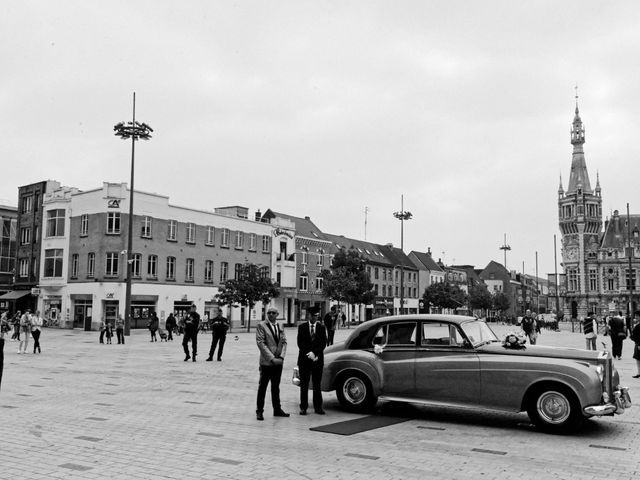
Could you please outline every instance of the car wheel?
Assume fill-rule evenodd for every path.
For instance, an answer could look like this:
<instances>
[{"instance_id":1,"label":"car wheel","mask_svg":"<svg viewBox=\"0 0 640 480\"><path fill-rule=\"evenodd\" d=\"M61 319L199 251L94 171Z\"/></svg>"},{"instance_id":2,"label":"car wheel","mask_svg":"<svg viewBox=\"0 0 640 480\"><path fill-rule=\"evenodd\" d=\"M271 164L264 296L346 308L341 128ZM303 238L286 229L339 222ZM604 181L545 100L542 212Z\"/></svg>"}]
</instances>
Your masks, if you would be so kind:
<instances>
[{"instance_id":1,"label":"car wheel","mask_svg":"<svg viewBox=\"0 0 640 480\"><path fill-rule=\"evenodd\" d=\"M341 376L337 383L336 390L337 398L344 409L354 412L362 412L370 410L375 406L377 399L374 395L369 379L364 375L360 373L348 373Z\"/></svg>"},{"instance_id":2,"label":"car wheel","mask_svg":"<svg viewBox=\"0 0 640 480\"><path fill-rule=\"evenodd\" d=\"M535 391L528 404L527 412L532 422L539 428L544 431L551 433L568 433L575 430L580 426L584 419L580 411L579 404L573 392L566 387L558 385L546 386Z\"/></svg>"}]
</instances>

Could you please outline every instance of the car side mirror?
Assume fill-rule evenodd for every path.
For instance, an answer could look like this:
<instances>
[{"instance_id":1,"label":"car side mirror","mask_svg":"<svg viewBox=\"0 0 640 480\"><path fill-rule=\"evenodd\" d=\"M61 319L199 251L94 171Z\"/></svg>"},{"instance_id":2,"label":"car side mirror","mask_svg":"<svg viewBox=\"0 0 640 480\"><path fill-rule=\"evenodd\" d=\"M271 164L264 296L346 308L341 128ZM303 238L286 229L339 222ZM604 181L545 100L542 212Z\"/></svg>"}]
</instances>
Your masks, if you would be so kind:
<instances>
[{"instance_id":1,"label":"car side mirror","mask_svg":"<svg viewBox=\"0 0 640 480\"><path fill-rule=\"evenodd\" d=\"M463 348L473 348L473 347L471 343L468 339L464 339L463 344Z\"/></svg>"}]
</instances>

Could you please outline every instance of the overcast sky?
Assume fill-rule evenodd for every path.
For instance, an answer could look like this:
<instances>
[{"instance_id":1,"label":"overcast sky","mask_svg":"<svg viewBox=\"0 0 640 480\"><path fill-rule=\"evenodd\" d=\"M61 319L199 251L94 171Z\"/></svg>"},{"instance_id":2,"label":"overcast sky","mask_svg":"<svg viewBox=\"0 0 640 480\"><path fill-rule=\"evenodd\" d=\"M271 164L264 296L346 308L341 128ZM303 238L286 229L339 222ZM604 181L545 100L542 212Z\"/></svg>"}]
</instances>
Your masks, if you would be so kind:
<instances>
[{"instance_id":1,"label":"overcast sky","mask_svg":"<svg viewBox=\"0 0 640 480\"><path fill-rule=\"evenodd\" d=\"M404 250L431 251L447 264L471 264L482 269L491 260L503 262L504 233L511 248L506 266L534 275L537 251L539 275L554 272L554 234L558 235L558 263L561 259L556 200L560 174L567 187L571 162L570 125L574 116L576 82L586 135L585 155L593 187L599 171L605 216L615 209L640 213L639 151L640 5L637 1L361 1L31 1L5 2L0 20L0 57L4 60L0 80L2 182L0 200L17 205L17 186L50 178L86 191L105 182L129 182L130 144L113 136L113 124L131 119L133 91L137 96L136 118L154 127L154 139L136 145L136 189L168 195L172 204L203 209L232 205L309 217L325 232L365 239L365 210L368 206L366 240L400 246L400 222L392 216L402 205L414 215L404 228Z\"/></svg>"}]
</instances>

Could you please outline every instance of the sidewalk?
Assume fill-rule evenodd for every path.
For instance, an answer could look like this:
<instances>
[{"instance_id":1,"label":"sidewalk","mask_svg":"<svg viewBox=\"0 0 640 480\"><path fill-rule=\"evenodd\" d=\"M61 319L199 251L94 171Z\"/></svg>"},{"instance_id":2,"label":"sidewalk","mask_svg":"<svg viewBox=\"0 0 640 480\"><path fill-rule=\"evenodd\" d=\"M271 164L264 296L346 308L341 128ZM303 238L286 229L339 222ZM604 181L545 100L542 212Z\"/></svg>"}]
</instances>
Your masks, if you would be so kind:
<instances>
[{"instance_id":1,"label":"sidewalk","mask_svg":"<svg viewBox=\"0 0 640 480\"><path fill-rule=\"evenodd\" d=\"M324 479L395 478L412 479L437 478L536 478L552 476L575 479L600 477L633 478L632 472L640 471L639 437L640 409L636 405L623 415L595 420L580 435L568 437L544 435L531 428L525 414L482 413L437 409L423 411L413 420L348 437L308 431L312 427L360 417L340 410L334 392L324 394L327 415L298 416L298 389L289 381L297 354L294 328L286 328L289 343L281 389L284 410L292 414L290 418L274 418L267 407L264 423L255 421L255 401L258 377L258 353L253 332L233 332L228 335L222 362L206 362L211 334L200 334L198 362L185 362L180 340L150 343L148 331L133 331L124 345L99 345L97 332L44 329L41 340L43 354L17 355L18 342L6 341L5 362L0 398L0 479L156 479L229 478L238 479L289 478ZM632 401L640 400L640 380L630 378L636 369L631 358L632 342L626 340L622 360L616 363L624 383L630 385ZM539 344L583 348L584 340L580 333L542 331ZM343 339L352 329L338 329L335 341ZM500 336L513 327L491 325Z\"/></svg>"}]
</instances>

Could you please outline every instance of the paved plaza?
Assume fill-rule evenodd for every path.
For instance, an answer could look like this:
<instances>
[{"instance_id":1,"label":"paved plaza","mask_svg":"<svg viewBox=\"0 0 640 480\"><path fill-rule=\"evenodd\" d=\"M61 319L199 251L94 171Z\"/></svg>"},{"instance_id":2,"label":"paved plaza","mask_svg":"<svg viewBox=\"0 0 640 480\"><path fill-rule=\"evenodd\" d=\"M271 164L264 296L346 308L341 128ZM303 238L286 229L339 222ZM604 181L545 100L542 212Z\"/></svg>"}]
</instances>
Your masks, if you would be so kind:
<instances>
[{"instance_id":1,"label":"paved plaza","mask_svg":"<svg viewBox=\"0 0 640 480\"><path fill-rule=\"evenodd\" d=\"M205 362L211 337L209 333L200 334L198 362L184 362L181 341L150 343L147 331L133 331L124 345L99 345L97 332L45 329L41 337L42 354L17 355L18 342L6 341L4 375L0 392L0 479L198 479L202 478L261 479L533 479L548 478L569 479L640 479L640 407L634 406L623 415L590 421L580 433L570 436L543 435L530 425L526 414L502 414L450 409L380 405L378 415L407 416L407 421L349 436L310 431L312 427L361 417L340 411L334 392L325 394L325 415L298 416L298 389L289 381L297 354L294 329L287 329L289 345L281 391L284 410L292 414L290 418L273 418L268 394L264 422L254 419L258 372L258 353L253 332L230 332L222 362ZM635 371L631 340L626 340L622 360L615 362L634 402L640 402L640 379L630 378ZM580 333L544 331L538 343L583 348L583 338ZM335 337L339 342L349 331L340 329ZM508 327L496 326L495 330L502 336Z\"/></svg>"}]
</instances>

